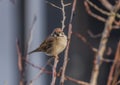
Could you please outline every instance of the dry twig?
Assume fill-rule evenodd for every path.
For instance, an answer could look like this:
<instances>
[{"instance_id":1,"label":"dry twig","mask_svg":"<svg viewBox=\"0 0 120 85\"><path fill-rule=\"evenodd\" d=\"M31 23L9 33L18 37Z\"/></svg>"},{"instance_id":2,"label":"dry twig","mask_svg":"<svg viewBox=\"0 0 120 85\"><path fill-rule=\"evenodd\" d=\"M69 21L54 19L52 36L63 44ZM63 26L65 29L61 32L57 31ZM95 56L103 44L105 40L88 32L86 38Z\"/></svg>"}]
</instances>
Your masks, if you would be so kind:
<instances>
[{"instance_id":1,"label":"dry twig","mask_svg":"<svg viewBox=\"0 0 120 85\"><path fill-rule=\"evenodd\" d=\"M16 44L18 57L18 68L20 72L21 76L20 74L20 85L25 85L24 76L25 71L24 66L25 68L25 63L23 59L22 58L24 57L26 60L27 56L27 52L28 48L29 47L32 40L33 31L33 27L35 23L36 19L36 16L35 16L32 23L31 30L30 37L28 41L28 44L26 48L27 48L26 51L26 56L24 56L23 57L20 49L19 41L17 40Z\"/></svg>"},{"instance_id":2,"label":"dry twig","mask_svg":"<svg viewBox=\"0 0 120 85\"><path fill-rule=\"evenodd\" d=\"M72 34L76 36L81 40L83 41L81 42L83 42L90 47L93 52L97 52L97 49L92 46L84 36L78 33L72 32Z\"/></svg>"},{"instance_id":3,"label":"dry twig","mask_svg":"<svg viewBox=\"0 0 120 85\"><path fill-rule=\"evenodd\" d=\"M86 0L87 2L87 4L88 2L90 6L91 6L101 13L108 16L110 15L110 13L101 9L96 5L91 2L90 0Z\"/></svg>"},{"instance_id":4,"label":"dry twig","mask_svg":"<svg viewBox=\"0 0 120 85\"><path fill-rule=\"evenodd\" d=\"M89 30L88 29L88 34L89 34L91 38L96 38L101 37L102 34L101 33L96 35L94 34Z\"/></svg>"},{"instance_id":5,"label":"dry twig","mask_svg":"<svg viewBox=\"0 0 120 85\"><path fill-rule=\"evenodd\" d=\"M114 60L114 61L110 70L110 71L108 79L107 85L113 85L114 84L115 85L116 82L113 82L114 78L112 77L114 77L114 73L116 68L117 63L119 63L120 61L120 40L117 47L116 54ZM119 72L118 69L117 72ZM119 75L120 75L120 74L119 73Z\"/></svg>"},{"instance_id":6,"label":"dry twig","mask_svg":"<svg viewBox=\"0 0 120 85\"><path fill-rule=\"evenodd\" d=\"M87 2L85 1L84 3L87 13L98 20L104 22L106 22L106 19L96 14L91 11L89 6Z\"/></svg>"},{"instance_id":7,"label":"dry twig","mask_svg":"<svg viewBox=\"0 0 120 85\"><path fill-rule=\"evenodd\" d=\"M111 9L113 9L112 3L111 5L108 1L109 0L99 0L104 7L108 10L111 11ZM116 13L116 17L120 18L120 14ZM119 1L119 0L115 2L118 3L119 3Z\"/></svg>"},{"instance_id":8,"label":"dry twig","mask_svg":"<svg viewBox=\"0 0 120 85\"><path fill-rule=\"evenodd\" d=\"M39 78L42 73L45 73L50 74L52 72L50 72L45 69L47 65L49 65L51 63L51 59L52 59L54 58L50 58L47 62L42 68L37 66L36 67L40 69L39 73L29 82L32 83ZM28 61L28 63L35 67L36 66ZM55 70L56 70L56 69L55 68Z\"/></svg>"},{"instance_id":9,"label":"dry twig","mask_svg":"<svg viewBox=\"0 0 120 85\"><path fill-rule=\"evenodd\" d=\"M62 24L62 30L64 30L65 26L66 15L65 11L65 7L71 5L71 3L64 4L64 0L61 0L61 3L62 7L60 7L50 2L46 1L47 3L56 8L61 10L62 12L62 18L63 18L61 22Z\"/></svg>"},{"instance_id":10,"label":"dry twig","mask_svg":"<svg viewBox=\"0 0 120 85\"><path fill-rule=\"evenodd\" d=\"M57 65L59 61L59 57L57 56L55 56L53 68L52 76L52 80L51 85L55 85L56 80L57 76L57 72L56 71Z\"/></svg>"},{"instance_id":11,"label":"dry twig","mask_svg":"<svg viewBox=\"0 0 120 85\"><path fill-rule=\"evenodd\" d=\"M69 24L69 25L68 29L69 27L68 32L68 39L67 46L65 51L64 60L63 66L62 69L63 67L62 71L60 83L60 85L63 85L65 80L65 73L68 61L68 53L70 41L72 32L72 22L73 16L76 6L76 4L77 0L74 0L73 3L72 9L71 12L71 16Z\"/></svg>"},{"instance_id":12,"label":"dry twig","mask_svg":"<svg viewBox=\"0 0 120 85\"><path fill-rule=\"evenodd\" d=\"M62 12L62 16L63 18L61 22L62 24L62 30L64 30L65 26L65 21L66 17L65 12L65 7L71 5L71 3L65 4L64 5L64 0L61 0L61 3L62 7L60 7L50 2L46 2L48 3L52 6L61 10ZM58 59L56 57L54 61L53 72L51 85L55 85L56 77L56 69L58 61Z\"/></svg>"},{"instance_id":13,"label":"dry twig","mask_svg":"<svg viewBox=\"0 0 120 85\"><path fill-rule=\"evenodd\" d=\"M38 69L43 71L41 72L47 73L45 74L50 74L51 76L52 72L47 70L45 69L47 68L37 66L33 64L27 60L25 58L26 63L32 66L32 67ZM84 85L91 85L88 83L83 81L77 80L69 76L66 76L65 74L65 80L67 80L73 82L77 84ZM57 78L58 77L61 77L61 73L56 73ZM30 83L32 83L31 81Z\"/></svg>"},{"instance_id":14,"label":"dry twig","mask_svg":"<svg viewBox=\"0 0 120 85\"><path fill-rule=\"evenodd\" d=\"M45 68L35 65L26 59L24 59L26 63L30 65L34 68L41 70L45 73L50 74L52 74L52 72L46 70ZM47 64L48 66L49 62L48 60Z\"/></svg>"},{"instance_id":15,"label":"dry twig","mask_svg":"<svg viewBox=\"0 0 120 85\"><path fill-rule=\"evenodd\" d=\"M18 67L20 74L20 81L19 85L25 85L25 83L23 79L24 79L24 71L23 67L24 63L23 65L22 54L20 48L19 41L17 40L16 44L18 57Z\"/></svg>"},{"instance_id":16,"label":"dry twig","mask_svg":"<svg viewBox=\"0 0 120 85\"><path fill-rule=\"evenodd\" d=\"M110 10L114 7L107 1L109 0L99 0L102 4L107 10L112 11Z\"/></svg>"},{"instance_id":17,"label":"dry twig","mask_svg":"<svg viewBox=\"0 0 120 85\"><path fill-rule=\"evenodd\" d=\"M71 3L65 4L64 5L64 0L61 0L62 9L61 7L62 14L62 18L63 18L61 22L62 24L62 30L64 30L65 26L66 15L65 11L65 7L71 5Z\"/></svg>"},{"instance_id":18,"label":"dry twig","mask_svg":"<svg viewBox=\"0 0 120 85\"><path fill-rule=\"evenodd\" d=\"M62 10L61 8L62 14L62 16L63 18L61 22L62 24L62 30L64 30L65 26L65 21L66 17L65 12L65 7L64 0L61 0Z\"/></svg>"},{"instance_id":19,"label":"dry twig","mask_svg":"<svg viewBox=\"0 0 120 85\"><path fill-rule=\"evenodd\" d=\"M98 52L96 53L94 65L91 79L91 85L97 85L97 81L99 73L99 70L103 59L103 55L105 51L107 42L108 40L108 38L112 29L112 25L115 19L115 15L120 7L120 0L119 3L116 4L113 8L112 10L111 8L110 15L107 20L105 24L105 26L104 30L102 34L102 36L99 47Z\"/></svg>"},{"instance_id":20,"label":"dry twig","mask_svg":"<svg viewBox=\"0 0 120 85\"><path fill-rule=\"evenodd\" d=\"M47 1L45 2L56 8L61 10L62 8L50 2Z\"/></svg>"},{"instance_id":21,"label":"dry twig","mask_svg":"<svg viewBox=\"0 0 120 85\"><path fill-rule=\"evenodd\" d=\"M67 78L65 79L73 82L79 85L91 85L88 83L83 81L77 80L68 76L64 77Z\"/></svg>"}]
</instances>

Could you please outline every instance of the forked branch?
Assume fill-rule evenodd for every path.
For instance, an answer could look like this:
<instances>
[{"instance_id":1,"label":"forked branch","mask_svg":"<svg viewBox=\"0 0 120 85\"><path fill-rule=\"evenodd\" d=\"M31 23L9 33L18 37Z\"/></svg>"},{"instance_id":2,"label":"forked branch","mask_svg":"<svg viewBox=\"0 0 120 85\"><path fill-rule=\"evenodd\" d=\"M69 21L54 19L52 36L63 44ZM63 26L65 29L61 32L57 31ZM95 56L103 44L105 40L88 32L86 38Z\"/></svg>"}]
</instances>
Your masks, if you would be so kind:
<instances>
[{"instance_id":1,"label":"forked branch","mask_svg":"<svg viewBox=\"0 0 120 85\"><path fill-rule=\"evenodd\" d=\"M70 41L72 32L72 23L73 15L75 11L76 5L77 0L74 0L73 3L73 4L71 12L71 16L68 29L68 39L67 46L65 51L64 60L63 66L62 69L63 67L62 71L60 83L60 85L64 85L65 78L65 74L67 66L68 60L68 54Z\"/></svg>"}]
</instances>

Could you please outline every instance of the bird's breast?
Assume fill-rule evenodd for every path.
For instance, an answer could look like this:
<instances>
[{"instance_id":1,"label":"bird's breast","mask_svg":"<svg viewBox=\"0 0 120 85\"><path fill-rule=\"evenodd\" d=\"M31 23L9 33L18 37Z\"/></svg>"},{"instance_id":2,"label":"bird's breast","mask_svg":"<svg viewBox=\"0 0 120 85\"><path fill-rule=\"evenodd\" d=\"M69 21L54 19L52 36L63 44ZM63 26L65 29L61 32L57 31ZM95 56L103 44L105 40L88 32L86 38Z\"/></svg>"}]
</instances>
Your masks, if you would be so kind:
<instances>
[{"instance_id":1,"label":"bird's breast","mask_svg":"<svg viewBox=\"0 0 120 85\"><path fill-rule=\"evenodd\" d=\"M52 48L49 49L47 53L47 55L52 56L60 54L66 47L67 43L67 38L65 37L59 37L57 38L56 39L54 43L53 41L53 45Z\"/></svg>"}]
</instances>

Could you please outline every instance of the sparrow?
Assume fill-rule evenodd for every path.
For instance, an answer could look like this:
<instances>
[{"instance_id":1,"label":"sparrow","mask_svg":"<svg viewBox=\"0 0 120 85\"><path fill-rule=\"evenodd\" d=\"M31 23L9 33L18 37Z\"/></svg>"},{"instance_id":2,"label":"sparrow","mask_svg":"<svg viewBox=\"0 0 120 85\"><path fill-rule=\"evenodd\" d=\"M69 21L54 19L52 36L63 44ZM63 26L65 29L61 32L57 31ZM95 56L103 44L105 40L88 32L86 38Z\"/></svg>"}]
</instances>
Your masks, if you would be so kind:
<instances>
[{"instance_id":1,"label":"sparrow","mask_svg":"<svg viewBox=\"0 0 120 85\"><path fill-rule=\"evenodd\" d=\"M32 51L27 54L31 54L35 52L44 52L46 55L56 57L54 56L58 56L63 50L64 52L65 47L66 49L67 41L67 37L64 33L61 28L58 28L54 29L50 36L45 39L39 46L39 47Z\"/></svg>"}]
</instances>

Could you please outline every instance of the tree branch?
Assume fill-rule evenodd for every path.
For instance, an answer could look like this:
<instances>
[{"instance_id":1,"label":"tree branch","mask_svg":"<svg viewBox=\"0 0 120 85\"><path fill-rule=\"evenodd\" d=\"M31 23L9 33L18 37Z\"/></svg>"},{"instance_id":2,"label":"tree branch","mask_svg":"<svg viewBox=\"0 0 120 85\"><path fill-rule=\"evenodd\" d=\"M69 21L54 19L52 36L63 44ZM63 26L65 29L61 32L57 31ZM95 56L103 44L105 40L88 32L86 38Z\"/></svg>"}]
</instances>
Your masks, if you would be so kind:
<instances>
[{"instance_id":1,"label":"tree branch","mask_svg":"<svg viewBox=\"0 0 120 85\"><path fill-rule=\"evenodd\" d=\"M116 65L119 61L120 59L120 40L117 47L116 53L113 64L112 64L109 75L107 85L111 85L113 80L113 75L115 71Z\"/></svg>"},{"instance_id":2,"label":"tree branch","mask_svg":"<svg viewBox=\"0 0 120 85\"><path fill-rule=\"evenodd\" d=\"M20 49L19 41L17 39L16 44L18 57L18 67L20 74L20 80L19 85L25 85L25 83L23 79L24 79L24 69L23 68L24 64L22 58L23 57Z\"/></svg>"},{"instance_id":3,"label":"tree branch","mask_svg":"<svg viewBox=\"0 0 120 85\"><path fill-rule=\"evenodd\" d=\"M65 7L64 0L61 0L62 9L61 7L62 14L62 18L63 18L61 22L62 24L62 30L64 30L65 26L65 21L66 17L65 12Z\"/></svg>"},{"instance_id":4,"label":"tree branch","mask_svg":"<svg viewBox=\"0 0 120 85\"><path fill-rule=\"evenodd\" d=\"M112 11L110 10L114 7L107 1L109 0L99 0L102 4L107 10Z\"/></svg>"},{"instance_id":5,"label":"tree branch","mask_svg":"<svg viewBox=\"0 0 120 85\"><path fill-rule=\"evenodd\" d=\"M65 74L65 80L67 80L77 84L84 85L91 85L89 83L75 79L69 76L66 76ZM47 70L46 69L45 67L40 67L33 64L27 60L25 58L26 63L30 65L34 68L38 69L47 74L50 74L51 76L52 72ZM61 71L60 73L56 73L57 78L58 77L61 77ZM32 84L32 81L29 83ZM49 63L51 60L48 62Z\"/></svg>"},{"instance_id":6,"label":"tree branch","mask_svg":"<svg viewBox=\"0 0 120 85\"><path fill-rule=\"evenodd\" d=\"M91 6L101 13L108 16L110 15L110 13L101 9L96 5L91 2L90 0L86 0L89 4Z\"/></svg>"},{"instance_id":7,"label":"tree branch","mask_svg":"<svg viewBox=\"0 0 120 85\"><path fill-rule=\"evenodd\" d=\"M51 85L55 85L56 80L57 76L57 72L56 71L57 65L59 61L59 57L57 56L55 56L53 68L52 76L52 80Z\"/></svg>"},{"instance_id":8,"label":"tree branch","mask_svg":"<svg viewBox=\"0 0 120 85\"><path fill-rule=\"evenodd\" d=\"M88 83L83 81L77 80L71 77L67 76L64 78L67 78L65 79L73 82L79 85L91 85Z\"/></svg>"},{"instance_id":9,"label":"tree branch","mask_svg":"<svg viewBox=\"0 0 120 85\"><path fill-rule=\"evenodd\" d=\"M75 12L76 4L77 0L74 0L73 3L71 14L70 23L69 21L69 25L68 29L69 27L68 32L68 39L67 46L65 51L64 60L63 66L62 69L63 67L62 71L60 83L60 85L63 85L64 83L65 77L65 73L68 61L68 53L70 41L72 32L72 23L71 23L73 18L74 10Z\"/></svg>"},{"instance_id":10,"label":"tree branch","mask_svg":"<svg viewBox=\"0 0 120 85\"><path fill-rule=\"evenodd\" d=\"M45 2L56 8L61 10L62 8L50 2L47 1Z\"/></svg>"},{"instance_id":11,"label":"tree branch","mask_svg":"<svg viewBox=\"0 0 120 85\"><path fill-rule=\"evenodd\" d=\"M119 5L120 3L119 3L115 5L113 9L111 9L110 14L110 15L107 20L105 24L104 30L102 36L99 47L98 52L96 54L95 58L94 65L92 73L91 81L91 85L97 85L97 81L99 73L99 70L103 59L103 55L105 51L107 42L108 40L108 38L112 29L112 25L115 20L115 15L118 10L120 6Z\"/></svg>"},{"instance_id":12,"label":"tree branch","mask_svg":"<svg viewBox=\"0 0 120 85\"><path fill-rule=\"evenodd\" d=\"M91 11L87 1L84 2L84 3L87 13L91 16L95 18L100 21L105 22L106 22L106 19L96 14Z\"/></svg>"}]
</instances>

